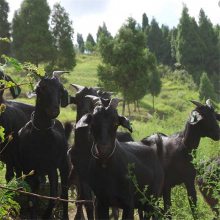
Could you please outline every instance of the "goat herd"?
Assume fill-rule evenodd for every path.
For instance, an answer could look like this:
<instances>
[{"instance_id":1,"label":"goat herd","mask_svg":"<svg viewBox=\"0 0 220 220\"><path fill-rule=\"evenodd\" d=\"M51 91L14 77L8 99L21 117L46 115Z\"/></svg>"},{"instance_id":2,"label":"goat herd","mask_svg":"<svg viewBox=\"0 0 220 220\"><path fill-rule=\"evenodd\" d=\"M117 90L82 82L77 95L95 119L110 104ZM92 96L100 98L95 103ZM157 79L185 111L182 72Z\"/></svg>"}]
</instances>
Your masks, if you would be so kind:
<instances>
[{"instance_id":1,"label":"goat herd","mask_svg":"<svg viewBox=\"0 0 220 220\"><path fill-rule=\"evenodd\" d=\"M60 175L61 185L61 198L68 199L68 188L73 184L77 185L78 200L92 200L95 194L96 202L95 212L92 203L85 203L87 219L109 219L109 210L111 206L117 218L117 209L122 208L122 219L134 219L134 209L138 209L139 219L163 219L162 213L166 213L166 217L172 219L169 211L171 204L171 189L175 186L183 183L186 187L193 216L196 220L196 205L197 199L195 187L196 170L192 162L191 152L198 147L201 137L208 137L216 141L220 140L220 130L217 120L220 121L220 115L215 112L209 100L204 105L196 101L191 101L195 106L191 113L183 131L167 136L161 133L157 133L142 139L141 141L134 141L128 132L116 132L119 125L133 132L128 118L118 114L117 109L119 99L111 97L110 93L101 91L96 88L89 88L73 84L72 85L77 91L74 97L69 95L59 80L59 75L63 71L55 71L51 78L42 77L36 86L36 102L35 106L3 99L4 85L2 84L0 92L0 105L4 104L7 108L0 115L0 125L5 128L6 137L14 136L8 144L7 138L0 146L0 160L6 164L6 181L9 182L16 173L16 178L34 171L34 175L27 175L26 180L30 186L33 193L38 193L40 182L48 176L51 197L58 197L58 170ZM60 106L65 107L70 104L75 104L77 112L76 123L74 133L74 145L68 148L68 141L72 128L68 122L63 126L56 118L60 112ZM28 205L28 214L27 218L32 219L39 217L37 211L37 198L30 195ZM55 204L55 200L49 200L48 205L42 217L44 219L50 219ZM14 99L19 95L21 88L17 85L9 89ZM63 201L62 219L68 219L68 203ZM78 203L75 219L82 219L82 203ZM159 210L157 199L162 195L165 209ZM0 71L0 78L7 81L14 81L7 75Z\"/></svg>"}]
</instances>

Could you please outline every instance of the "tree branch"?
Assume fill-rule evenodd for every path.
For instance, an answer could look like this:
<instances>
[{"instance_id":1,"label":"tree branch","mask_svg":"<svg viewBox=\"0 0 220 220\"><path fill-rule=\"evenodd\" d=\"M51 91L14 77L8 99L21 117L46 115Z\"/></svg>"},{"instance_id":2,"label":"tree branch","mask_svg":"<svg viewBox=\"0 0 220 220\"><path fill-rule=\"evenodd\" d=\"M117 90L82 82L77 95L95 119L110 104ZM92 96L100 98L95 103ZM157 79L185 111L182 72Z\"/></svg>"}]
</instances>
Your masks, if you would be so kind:
<instances>
[{"instance_id":1,"label":"tree branch","mask_svg":"<svg viewBox=\"0 0 220 220\"><path fill-rule=\"evenodd\" d=\"M30 196L34 196L38 198L41 198L51 200L62 201L72 203L77 203L75 204L82 203L94 203L94 201L92 200L66 200L59 197L55 197L45 196L33 193L28 192L23 190L23 188L19 188L15 189L7 187L0 185L0 188L3 189L19 193Z\"/></svg>"}]
</instances>

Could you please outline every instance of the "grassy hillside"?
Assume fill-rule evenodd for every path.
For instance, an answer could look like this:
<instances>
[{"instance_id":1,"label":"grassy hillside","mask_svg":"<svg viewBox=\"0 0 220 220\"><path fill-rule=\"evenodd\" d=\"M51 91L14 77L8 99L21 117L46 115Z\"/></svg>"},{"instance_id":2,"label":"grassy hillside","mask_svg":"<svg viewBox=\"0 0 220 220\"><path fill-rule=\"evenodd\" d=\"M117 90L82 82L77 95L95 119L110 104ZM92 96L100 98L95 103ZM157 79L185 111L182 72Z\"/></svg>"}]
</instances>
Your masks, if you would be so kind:
<instances>
[{"instance_id":1,"label":"grassy hillside","mask_svg":"<svg viewBox=\"0 0 220 220\"><path fill-rule=\"evenodd\" d=\"M146 95L140 102L140 111L134 111L134 107L131 103L131 114L130 116L126 110L126 116L128 116L132 122L134 132L133 133L134 140L139 140L155 132L162 132L168 135L174 133L183 129L191 111L195 107L188 100L198 100L198 92L196 89L192 89L191 84L182 82L168 77L163 78L162 90L159 96L155 100L155 113L152 109L152 98L150 95ZM73 83L85 86L97 86L98 82L96 69L100 61L98 56L85 55L77 57L77 65L73 71L65 76L64 84L71 94L76 93L69 83ZM173 213L174 219L192 219L191 212L187 200L185 187L176 187L173 191L172 197L173 205ZM207 138L206 138L201 141L200 147L197 152L197 160L202 159L211 157L211 156L219 154L220 150L219 142L214 142ZM212 219L212 213L199 193L198 211L199 213L199 219L205 220ZM75 106L69 106L68 108L62 109L59 119L63 122L67 120L75 121ZM18 99L24 102L34 103L34 100L28 100L25 98ZM3 171L0 171L0 179L2 176ZM121 114L121 106L119 106L119 111ZM29 90L26 87L24 91Z\"/></svg>"}]
</instances>

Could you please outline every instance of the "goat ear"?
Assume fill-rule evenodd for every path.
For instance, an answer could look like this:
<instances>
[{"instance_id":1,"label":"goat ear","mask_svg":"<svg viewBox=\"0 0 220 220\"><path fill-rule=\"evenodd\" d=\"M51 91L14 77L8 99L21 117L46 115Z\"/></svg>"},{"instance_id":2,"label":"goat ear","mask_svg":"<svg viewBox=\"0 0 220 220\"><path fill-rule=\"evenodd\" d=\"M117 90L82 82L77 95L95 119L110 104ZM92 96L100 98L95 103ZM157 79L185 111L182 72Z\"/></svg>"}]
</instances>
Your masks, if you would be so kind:
<instances>
[{"instance_id":1,"label":"goat ear","mask_svg":"<svg viewBox=\"0 0 220 220\"><path fill-rule=\"evenodd\" d=\"M83 115L80 120L76 123L76 129L78 129L84 127L88 127L88 126L90 123L92 119L92 115L89 113L84 115Z\"/></svg>"},{"instance_id":2,"label":"goat ear","mask_svg":"<svg viewBox=\"0 0 220 220\"><path fill-rule=\"evenodd\" d=\"M132 129L131 124L128 118L127 118L123 116L118 116L119 120L119 125L124 126L122 127L126 128L132 133L133 130Z\"/></svg>"},{"instance_id":3,"label":"goat ear","mask_svg":"<svg viewBox=\"0 0 220 220\"><path fill-rule=\"evenodd\" d=\"M218 113L216 113L216 118L219 122L220 120L220 114Z\"/></svg>"},{"instance_id":4,"label":"goat ear","mask_svg":"<svg viewBox=\"0 0 220 220\"><path fill-rule=\"evenodd\" d=\"M197 111L192 111L191 115L190 116L189 123L193 125L198 123L199 121L203 119L203 118L199 112Z\"/></svg>"}]
</instances>

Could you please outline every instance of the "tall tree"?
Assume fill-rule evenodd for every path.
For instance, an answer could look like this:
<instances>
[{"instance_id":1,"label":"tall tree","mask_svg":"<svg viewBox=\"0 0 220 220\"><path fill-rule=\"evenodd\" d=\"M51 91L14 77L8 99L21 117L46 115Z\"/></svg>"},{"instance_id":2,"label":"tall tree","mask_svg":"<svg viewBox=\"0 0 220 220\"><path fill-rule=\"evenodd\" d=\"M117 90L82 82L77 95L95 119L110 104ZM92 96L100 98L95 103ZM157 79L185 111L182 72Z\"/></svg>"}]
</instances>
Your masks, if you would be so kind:
<instances>
[{"instance_id":1,"label":"tall tree","mask_svg":"<svg viewBox=\"0 0 220 220\"><path fill-rule=\"evenodd\" d=\"M162 33L162 37L161 52L161 62L166 65L170 65L172 64L171 49L171 34L168 26L164 25L162 25L161 29Z\"/></svg>"},{"instance_id":2,"label":"tall tree","mask_svg":"<svg viewBox=\"0 0 220 220\"><path fill-rule=\"evenodd\" d=\"M152 102L153 106L153 112L155 108L155 97L158 96L161 90L162 83L160 77L159 70L158 72L157 68L153 68L155 69L152 71L150 71L149 78L149 91L153 98Z\"/></svg>"},{"instance_id":3,"label":"tall tree","mask_svg":"<svg viewBox=\"0 0 220 220\"><path fill-rule=\"evenodd\" d=\"M79 51L82 53L84 53L85 49L85 45L82 34L77 33L77 40Z\"/></svg>"},{"instance_id":4,"label":"tall tree","mask_svg":"<svg viewBox=\"0 0 220 220\"><path fill-rule=\"evenodd\" d=\"M56 57L55 62L56 66L62 69L73 69L73 68L76 64L75 53L73 44L72 39L74 31L73 30L72 26L72 22L70 21L68 13L65 10L59 3L56 3L53 8L52 13L51 23L52 27L52 33L55 49L56 47Z\"/></svg>"},{"instance_id":5,"label":"tall tree","mask_svg":"<svg viewBox=\"0 0 220 220\"><path fill-rule=\"evenodd\" d=\"M162 52L163 36L162 32L155 18L153 18L151 22L150 26L148 30L147 39L147 45L151 52L154 53L158 61L158 62L162 62Z\"/></svg>"},{"instance_id":6,"label":"tall tree","mask_svg":"<svg viewBox=\"0 0 220 220\"><path fill-rule=\"evenodd\" d=\"M20 9L16 11L13 19L12 26L13 50L15 57L21 61L29 61L37 65L41 62L50 61L52 58L53 53L52 46L52 38L51 34L49 30L49 26L48 21L49 21L50 9L46 0L23 0Z\"/></svg>"},{"instance_id":7,"label":"tall tree","mask_svg":"<svg viewBox=\"0 0 220 220\"><path fill-rule=\"evenodd\" d=\"M103 25L98 27L97 36L97 43L99 43L99 41L102 35L106 36L107 37L111 37L111 33L109 32L105 23L103 23Z\"/></svg>"},{"instance_id":8,"label":"tall tree","mask_svg":"<svg viewBox=\"0 0 220 220\"><path fill-rule=\"evenodd\" d=\"M206 72L203 72L200 79L199 92L199 96L200 100L205 100L209 98L213 99L214 100L215 100L215 96L213 84L211 82Z\"/></svg>"},{"instance_id":9,"label":"tall tree","mask_svg":"<svg viewBox=\"0 0 220 220\"><path fill-rule=\"evenodd\" d=\"M106 60L106 55L108 54L107 50L108 51L112 50L112 43L113 38L110 32L108 31L106 26L104 22L103 25L104 26L99 26L97 34L97 48L99 51L103 59L104 59L104 56ZM104 62L108 62L105 60L104 60ZM109 55L111 54L110 52Z\"/></svg>"},{"instance_id":10,"label":"tall tree","mask_svg":"<svg viewBox=\"0 0 220 220\"><path fill-rule=\"evenodd\" d=\"M149 26L149 21L147 16L145 12L142 16L142 30L145 31L146 31Z\"/></svg>"},{"instance_id":11,"label":"tall tree","mask_svg":"<svg viewBox=\"0 0 220 220\"><path fill-rule=\"evenodd\" d=\"M175 64L177 62L176 57L177 57L176 53L177 43L177 39L176 41L177 37L177 28L173 28L170 32L170 39L171 55L171 64Z\"/></svg>"},{"instance_id":12,"label":"tall tree","mask_svg":"<svg viewBox=\"0 0 220 220\"><path fill-rule=\"evenodd\" d=\"M128 18L127 22L120 28L119 32L114 39L108 39L108 42L105 37L104 39L107 44L107 47L104 43L102 48L104 52L101 52L104 64L99 67L98 76L101 81L103 86L108 86L108 89L112 84L112 89L117 88L122 94L124 101L123 107L125 107L125 102L133 102L140 99L145 95L147 91L148 79L148 71L153 70L152 54L146 48L145 35L142 30L137 24L133 18Z\"/></svg>"},{"instance_id":13,"label":"tall tree","mask_svg":"<svg viewBox=\"0 0 220 220\"><path fill-rule=\"evenodd\" d=\"M176 58L179 63L184 66L189 73L193 74L194 78L194 79L199 80L199 74L202 70L203 69L200 64L204 58L203 59L202 47L204 46L199 35L199 31L198 26L194 18L190 17L188 12L188 8L184 5L182 12L182 13L178 27L178 29L176 41L177 45L176 46Z\"/></svg>"},{"instance_id":14,"label":"tall tree","mask_svg":"<svg viewBox=\"0 0 220 220\"><path fill-rule=\"evenodd\" d=\"M92 35L89 33L86 39L85 48L87 51L91 53L94 52L96 44L96 43Z\"/></svg>"},{"instance_id":15,"label":"tall tree","mask_svg":"<svg viewBox=\"0 0 220 220\"><path fill-rule=\"evenodd\" d=\"M0 38L10 38L10 25L8 21L8 16L9 8L8 3L4 0L0 0ZM8 55L10 51L10 46L9 42L6 42L2 40L0 40L0 62L1 60L1 55L4 54Z\"/></svg>"},{"instance_id":16,"label":"tall tree","mask_svg":"<svg viewBox=\"0 0 220 220\"><path fill-rule=\"evenodd\" d=\"M219 73L220 63L219 65L220 57L220 51L216 48L218 48L218 36L214 29L213 25L206 15L203 9L201 9L199 15L199 34L201 39L204 46L203 48L202 46L203 52L202 50L203 55L203 59L201 65L205 66L204 67L204 71L208 73L208 75L213 75L217 73Z\"/></svg>"}]
</instances>

